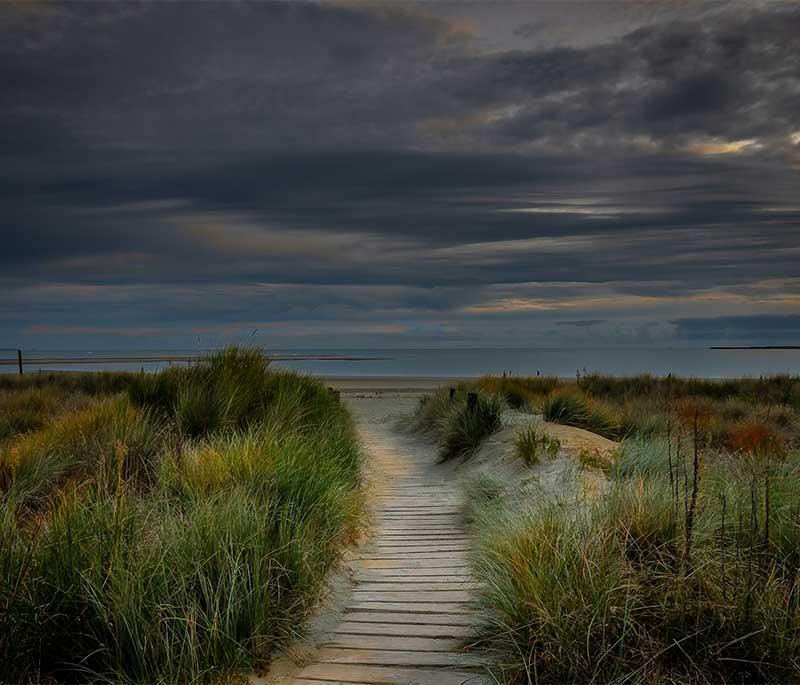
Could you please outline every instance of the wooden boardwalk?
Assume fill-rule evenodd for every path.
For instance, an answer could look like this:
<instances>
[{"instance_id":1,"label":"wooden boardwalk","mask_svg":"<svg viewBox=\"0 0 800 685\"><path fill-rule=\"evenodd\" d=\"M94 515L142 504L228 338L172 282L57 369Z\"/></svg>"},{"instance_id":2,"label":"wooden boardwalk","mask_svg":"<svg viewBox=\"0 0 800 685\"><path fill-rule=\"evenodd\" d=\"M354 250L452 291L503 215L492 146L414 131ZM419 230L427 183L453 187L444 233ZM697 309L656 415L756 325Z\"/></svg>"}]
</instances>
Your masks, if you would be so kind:
<instances>
[{"instance_id":1,"label":"wooden boardwalk","mask_svg":"<svg viewBox=\"0 0 800 685\"><path fill-rule=\"evenodd\" d=\"M408 685L454 685L487 683L475 657L463 651L474 619L467 555L469 540L464 527L459 488L447 474L437 474L435 450L412 437L394 432L388 416L368 416L359 411L358 402L351 403L369 456L374 495L373 512L374 534L353 563L355 585L344 610L343 617L326 644L319 651L316 662L303 668L293 681L301 685L321 685L333 683L400 683Z\"/></svg>"}]
</instances>

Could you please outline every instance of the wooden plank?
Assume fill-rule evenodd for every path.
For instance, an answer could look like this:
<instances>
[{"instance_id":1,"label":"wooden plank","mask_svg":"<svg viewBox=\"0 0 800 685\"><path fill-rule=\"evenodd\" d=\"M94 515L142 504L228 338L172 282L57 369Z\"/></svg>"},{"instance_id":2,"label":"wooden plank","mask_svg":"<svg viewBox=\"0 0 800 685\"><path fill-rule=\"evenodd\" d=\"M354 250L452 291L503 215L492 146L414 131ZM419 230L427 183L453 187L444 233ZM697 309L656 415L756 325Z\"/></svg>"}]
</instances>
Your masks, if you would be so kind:
<instances>
[{"instance_id":1,"label":"wooden plank","mask_svg":"<svg viewBox=\"0 0 800 685\"><path fill-rule=\"evenodd\" d=\"M337 632L336 636L325 646L361 649L382 650L430 651L435 652L457 651L463 648L463 641L450 637L423 637L413 636L349 634Z\"/></svg>"},{"instance_id":2,"label":"wooden plank","mask_svg":"<svg viewBox=\"0 0 800 685\"><path fill-rule=\"evenodd\" d=\"M393 533L385 532L380 537L375 539L372 544L379 545L407 544L414 545L424 544L453 543L458 543L471 544L471 539L455 531L451 533L424 533L416 534L408 532L403 532Z\"/></svg>"},{"instance_id":3,"label":"wooden plank","mask_svg":"<svg viewBox=\"0 0 800 685\"><path fill-rule=\"evenodd\" d=\"M334 631L335 633L350 634L381 635L433 637L469 638L473 632L472 628L468 626L458 626L442 624L406 624L389 622L385 623L350 621L346 620L338 625Z\"/></svg>"},{"instance_id":4,"label":"wooden plank","mask_svg":"<svg viewBox=\"0 0 800 685\"><path fill-rule=\"evenodd\" d=\"M475 665L475 660L465 655L452 652L427 652L392 650L351 649L329 647L322 647L318 653L318 658L321 663L371 665L384 666L439 666L444 667L471 666Z\"/></svg>"},{"instance_id":5,"label":"wooden plank","mask_svg":"<svg viewBox=\"0 0 800 685\"><path fill-rule=\"evenodd\" d=\"M425 518L411 515L403 516L393 514L389 516L382 516L374 519L375 527L382 530L386 530L390 528L413 528L416 530L425 529L446 528L450 529L461 530L459 521L453 518L452 515L441 516L431 515L425 515Z\"/></svg>"},{"instance_id":6,"label":"wooden plank","mask_svg":"<svg viewBox=\"0 0 800 685\"><path fill-rule=\"evenodd\" d=\"M332 664L315 664L305 668L300 672L299 677L311 680L326 680L335 682L358 683L366 683L377 685L481 685L488 682L481 674L464 671L407 668L402 669L360 665Z\"/></svg>"},{"instance_id":7,"label":"wooden plank","mask_svg":"<svg viewBox=\"0 0 800 685\"><path fill-rule=\"evenodd\" d=\"M462 528L449 525L445 525L418 527L408 523L402 523L398 524L392 523L373 527L373 534L378 538L385 536L430 536L434 538L437 536L447 536L458 535L463 536L464 532Z\"/></svg>"},{"instance_id":8,"label":"wooden plank","mask_svg":"<svg viewBox=\"0 0 800 685\"><path fill-rule=\"evenodd\" d=\"M395 547L425 547L449 545L454 545L472 549L471 540L460 537L454 534L449 534L435 538L431 538L427 536L415 536L417 537L402 536L401 539L396 539L382 536L373 540L369 545L372 548Z\"/></svg>"},{"instance_id":9,"label":"wooden plank","mask_svg":"<svg viewBox=\"0 0 800 685\"><path fill-rule=\"evenodd\" d=\"M372 685L368 683L345 680L332 680L324 679L326 680L299 678L292 678L292 685Z\"/></svg>"},{"instance_id":10,"label":"wooden plank","mask_svg":"<svg viewBox=\"0 0 800 685\"><path fill-rule=\"evenodd\" d=\"M422 523L427 520L435 522L449 520L455 523L460 521L462 516L459 512L441 511L433 511L397 510L388 510L377 513L376 520L403 519L412 520L416 523Z\"/></svg>"},{"instance_id":11,"label":"wooden plank","mask_svg":"<svg viewBox=\"0 0 800 685\"><path fill-rule=\"evenodd\" d=\"M468 585L473 582L473 578L467 573L444 573L403 575L393 575L394 569L389 568L385 569L375 569L356 574L355 579L357 583L402 583L405 585L416 583L459 583L463 585Z\"/></svg>"},{"instance_id":12,"label":"wooden plank","mask_svg":"<svg viewBox=\"0 0 800 685\"><path fill-rule=\"evenodd\" d=\"M348 607L345 611L345 621L351 621L365 623L391 623L399 625L438 625L471 626L474 621L473 616L466 614L454 614L416 613L408 611L400 612L360 611Z\"/></svg>"},{"instance_id":13,"label":"wooden plank","mask_svg":"<svg viewBox=\"0 0 800 685\"><path fill-rule=\"evenodd\" d=\"M356 586L356 592L368 591L372 592L377 591L420 592L433 591L468 590L471 586L465 582L453 582L449 581L433 582L378 582L370 581L368 582L359 582Z\"/></svg>"},{"instance_id":14,"label":"wooden plank","mask_svg":"<svg viewBox=\"0 0 800 685\"><path fill-rule=\"evenodd\" d=\"M356 589L353 593L353 598L358 602L405 602L411 604L438 602L469 602L474 600L474 595L466 590L424 590L412 589L404 591L396 591L384 590L380 591Z\"/></svg>"},{"instance_id":15,"label":"wooden plank","mask_svg":"<svg viewBox=\"0 0 800 685\"><path fill-rule=\"evenodd\" d=\"M414 560L437 559L449 559L463 561L468 559L469 557L465 550L460 550L424 551L412 553L389 551L377 550L374 552L365 554L359 558L367 560L382 559L403 559Z\"/></svg>"},{"instance_id":16,"label":"wooden plank","mask_svg":"<svg viewBox=\"0 0 800 685\"><path fill-rule=\"evenodd\" d=\"M405 576L414 577L424 577L459 578L469 576L469 568L465 567L451 568L429 568L423 567L399 568L395 566L387 568L373 568L369 569L365 567L359 570L358 575L363 577L376 576L386 577L384 576L399 577Z\"/></svg>"},{"instance_id":17,"label":"wooden plank","mask_svg":"<svg viewBox=\"0 0 800 685\"><path fill-rule=\"evenodd\" d=\"M395 585L410 589L428 585L442 589L446 586L453 586L457 589L470 589L478 586L469 576L448 576L360 576L355 579L357 588L366 587L382 588L386 589L388 586Z\"/></svg>"},{"instance_id":18,"label":"wooden plank","mask_svg":"<svg viewBox=\"0 0 800 685\"><path fill-rule=\"evenodd\" d=\"M452 545L444 544L438 545L416 546L377 546L370 549L369 556L381 557L392 556L402 556L418 558L424 558L424 555L437 554L449 554L455 557L465 556L469 557L471 550L464 545Z\"/></svg>"},{"instance_id":19,"label":"wooden plank","mask_svg":"<svg viewBox=\"0 0 800 685\"><path fill-rule=\"evenodd\" d=\"M400 602L363 601L353 603L349 608L356 611L400 612L405 613L411 612L416 613L440 613L469 614L474 611L474 605L467 602L414 603Z\"/></svg>"},{"instance_id":20,"label":"wooden plank","mask_svg":"<svg viewBox=\"0 0 800 685\"><path fill-rule=\"evenodd\" d=\"M463 560L455 560L449 561L445 559L363 559L358 562L366 568L375 569L425 568L436 568L448 570L463 569L468 569L469 565L467 561Z\"/></svg>"}]
</instances>

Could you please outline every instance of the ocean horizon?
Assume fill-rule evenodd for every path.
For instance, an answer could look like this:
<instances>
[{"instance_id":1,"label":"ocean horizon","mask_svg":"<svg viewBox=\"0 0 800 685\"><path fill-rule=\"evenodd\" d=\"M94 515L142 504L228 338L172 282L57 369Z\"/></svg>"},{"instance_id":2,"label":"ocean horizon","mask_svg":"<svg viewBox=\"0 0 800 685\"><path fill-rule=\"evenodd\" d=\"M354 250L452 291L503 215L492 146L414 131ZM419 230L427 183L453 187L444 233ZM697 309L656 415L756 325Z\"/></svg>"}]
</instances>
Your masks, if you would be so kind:
<instances>
[{"instance_id":1,"label":"ocean horizon","mask_svg":"<svg viewBox=\"0 0 800 685\"><path fill-rule=\"evenodd\" d=\"M283 358L274 362L275 367L327 377L437 377L446 378L469 377L492 374L575 376L593 372L619 376L642 374L689 376L711 378L754 377L767 375L800 373L800 349L713 349L708 347L656 348L516 348L482 347L422 348L354 348L273 348L264 351ZM97 364L88 361L95 357L117 357L201 355L211 350L198 348L100 349L82 351L59 349L33 348L22 351L25 372L65 370L137 370L154 371L168 366L170 362L121 362ZM70 359L69 364L37 366L33 360L47 358ZM0 359L16 360L16 349L0 349ZM17 373L17 365L1 365L0 373Z\"/></svg>"}]
</instances>

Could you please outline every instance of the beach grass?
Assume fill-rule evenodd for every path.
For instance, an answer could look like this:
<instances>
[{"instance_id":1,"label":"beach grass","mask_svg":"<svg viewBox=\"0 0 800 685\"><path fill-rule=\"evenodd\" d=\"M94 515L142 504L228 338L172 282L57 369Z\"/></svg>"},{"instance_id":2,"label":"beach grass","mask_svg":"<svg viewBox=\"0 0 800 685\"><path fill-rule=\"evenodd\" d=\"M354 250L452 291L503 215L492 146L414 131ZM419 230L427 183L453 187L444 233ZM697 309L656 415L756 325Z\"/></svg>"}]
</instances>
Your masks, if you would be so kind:
<instances>
[{"instance_id":1,"label":"beach grass","mask_svg":"<svg viewBox=\"0 0 800 685\"><path fill-rule=\"evenodd\" d=\"M441 388L432 394L422 398L415 413L409 419L408 424L414 429L432 436L438 441L440 458L443 462L457 457L466 458L476 451L484 439L500 428L504 401L496 395L480 391L467 391L459 385L452 395L448 388Z\"/></svg>"},{"instance_id":2,"label":"beach grass","mask_svg":"<svg viewBox=\"0 0 800 685\"><path fill-rule=\"evenodd\" d=\"M542 457L552 459L557 456L561 448L561 444L558 439L545 434L532 425L527 425L520 430L515 437L514 444L517 456L527 465L531 466L540 462Z\"/></svg>"},{"instance_id":3,"label":"beach grass","mask_svg":"<svg viewBox=\"0 0 800 685\"><path fill-rule=\"evenodd\" d=\"M478 390L503 399L512 409L542 415L545 420L586 429L614 440L637 436L648 438L663 436L677 424L696 414L701 417L704 440L713 447L734 452L750 452L768 448L773 451L800 448L800 377L781 375L767 377L717 380L642 375L630 377L615 377L596 374L586 374L573 381L547 377L484 377L459 385L463 392Z\"/></svg>"},{"instance_id":4,"label":"beach grass","mask_svg":"<svg viewBox=\"0 0 800 685\"><path fill-rule=\"evenodd\" d=\"M442 390L421 404L411 424L441 440L461 398L472 392L493 396L516 412L541 413L546 420L583 428L622 442L597 465L589 452L573 455L582 466L602 467L592 476L604 481L600 489L526 490L525 480L492 472L487 463L467 480L467 514L476 536L473 566L482 621L476 642L485 649L498 682L558 683L563 682L795 682L800 676L800 501L797 496L800 471L797 377L713 381L643 376L630 379L587 376L576 382L552 379L484 378L460 384L453 400ZM549 449L536 422L521 426L510 446L521 460L534 469ZM582 478L579 466L572 477Z\"/></svg>"},{"instance_id":5,"label":"beach grass","mask_svg":"<svg viewBox=\"0 0 800 685\"><path fill-rule=\"evenodd\" d=\"M320 382L297 374L271 371L260 353L234 349L213 355L201 364L147 376L131 373L113 395L90 398L88 405L57 413L43 424L8 438L0 449L0 544L0 672L10 681L202 682L230 678L267 661L278 644L296 637L303 619L318 597L328 572L356 533L361 520L361 453L348 412ZM189 404L195 390L204 397L203 411Z\"/></svg>"},{"instance_id":6,"label":"beach grass","mask_svg":"<svg viewBox=\"0 0 800 685\"><path fill-rule=\"evenodd\" d=\"M723 454L699 466L695 480L691 446L681 458L672 449L673 471L663 458L664 446L655 446L655 456L641 443L627 458L627 468L617 473L604 497L580 505L549 499L505 506L497 497L471 497L471 514L479 538L474 571L480 590L483 644L490 649L499 679L509 682L788 682L800 677L800 590L797 571L800 552L800 511L796 497L800 468L800 456L753 462Z\"/></svg>"}]
</instances>

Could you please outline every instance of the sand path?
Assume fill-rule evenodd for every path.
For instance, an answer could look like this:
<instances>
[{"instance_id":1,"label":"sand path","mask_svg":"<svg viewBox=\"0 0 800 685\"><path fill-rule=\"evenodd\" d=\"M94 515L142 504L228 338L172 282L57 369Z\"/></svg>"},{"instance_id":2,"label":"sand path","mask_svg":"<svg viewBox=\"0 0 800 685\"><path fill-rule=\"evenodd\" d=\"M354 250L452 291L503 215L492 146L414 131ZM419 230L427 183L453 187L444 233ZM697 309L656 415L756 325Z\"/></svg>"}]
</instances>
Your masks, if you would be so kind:
<instances>
[{"instance_id":1,"label":"sand path","mask_svg":"<svg viewBox=\"0 0 800 685\"><path fill-rule=\"evenodd\" d=\"M341 604L341 615L310 663L296 673L292 681L301 685L321 685L325 683L389 683L450 685L485 682L476 659L463 649L475 619L467 556L469 541L461 511L461 493L450 468L436 465L435 449L420 439L393 429L400 413L410 411L416 398L385 394L368 397L347 397L368 455L372 530L370 541L351 560L353 587Z\"/></svg>"}]
</instances>

